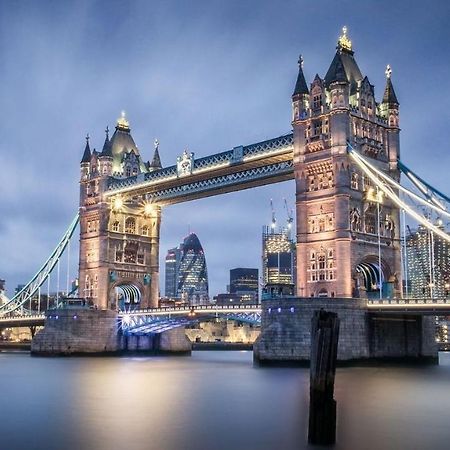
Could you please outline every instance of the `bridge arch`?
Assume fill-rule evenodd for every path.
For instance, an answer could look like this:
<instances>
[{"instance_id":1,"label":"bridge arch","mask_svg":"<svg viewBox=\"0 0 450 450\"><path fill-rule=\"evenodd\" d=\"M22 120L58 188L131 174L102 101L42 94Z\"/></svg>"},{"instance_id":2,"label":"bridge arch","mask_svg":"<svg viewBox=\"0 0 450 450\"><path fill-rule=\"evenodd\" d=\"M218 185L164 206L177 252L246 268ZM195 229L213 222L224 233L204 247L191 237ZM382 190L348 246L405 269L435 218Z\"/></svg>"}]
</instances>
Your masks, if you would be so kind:
<instances>
[{"instance_id":1,"label":"bridge arch","mask_svg":"<svg viewBox=\"0 0 450 450\"><path fill-rule=\"evenodd\" d=\"M111 305L113 309L117 309L121 311L128 311L140 308L143 297L144 290L140 283L133 281L134 282L126 281L120 281L115 283L111 289Z\"/></svg>"},{"instance_id":2,"label":"bridge arch","mask_svg":"<svg viewBox=\"0 0 450 450\"><path fill-rule=\"evenodd\" d=\"M381 289L383 297L387 295L387 288L392 276L391 270L388 264L383 259L379 259L378 255L366 255L355 265L354 272L355 287L354 290L354 296L359 297L378 297Z\"/></svg>"}]
</instances>

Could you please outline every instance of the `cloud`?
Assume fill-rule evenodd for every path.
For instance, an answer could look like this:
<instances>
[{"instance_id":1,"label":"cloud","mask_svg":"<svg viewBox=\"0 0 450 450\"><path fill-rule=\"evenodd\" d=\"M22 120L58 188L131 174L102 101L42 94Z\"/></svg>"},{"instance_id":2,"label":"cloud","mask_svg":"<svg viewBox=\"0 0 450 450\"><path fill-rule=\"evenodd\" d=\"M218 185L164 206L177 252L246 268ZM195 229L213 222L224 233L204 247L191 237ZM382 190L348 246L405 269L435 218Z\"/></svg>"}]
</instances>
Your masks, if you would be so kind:
<instances>
[{"instance_id":1,"label":"cloud","mask_svg":"<svg viewBox=\"0 0 450 450\"><path fill-rule=\"evenodd\" d=\"M112 128L122 108L128 112L134 137L145 158L150 158L154 138L158 136L163 164L171 165L186 146L199 157L286 133L290 130L290 97L296 75L298 54L303 52L308 82L317 73L324 74L333 56L334 46L345 17L361 69L375 86L378 99L384 89L384 67L389 62L393 67L393 81L401 104L402 158L445 191L446 172L435 168L438 158L443 168L449 163L446 134L449 118L450 86L445 80L450 42L446 19L450 6L429 4L426 11L405 1L393 3L385 1L363 2L356 9L353 2L303 2L235 1L181 2L146 1L52 2L0 2L0 92L2 115L0 122L0 246L2 250L0 277L6 278L10 289L34 273L62 234L77 209L79 166L86 132L91 133L93 146L101 148L106 124ZM294 183L285 183L169 207L164 210L161 243L161 262L167 249L181 242L190 225L197 233L205 249L213 295L225 289L230 268L241 265L261 267L261 226L270 221L269 199L273 197L279 209L278 217L285 217L281 207L283 196L294 202ZM422 32L411 33L411 29L434 30L424 39ZM376 28L366 26L369 22L378 23ZM392 7L402 13L393 15Z\"/></svg>"}]
</instances>

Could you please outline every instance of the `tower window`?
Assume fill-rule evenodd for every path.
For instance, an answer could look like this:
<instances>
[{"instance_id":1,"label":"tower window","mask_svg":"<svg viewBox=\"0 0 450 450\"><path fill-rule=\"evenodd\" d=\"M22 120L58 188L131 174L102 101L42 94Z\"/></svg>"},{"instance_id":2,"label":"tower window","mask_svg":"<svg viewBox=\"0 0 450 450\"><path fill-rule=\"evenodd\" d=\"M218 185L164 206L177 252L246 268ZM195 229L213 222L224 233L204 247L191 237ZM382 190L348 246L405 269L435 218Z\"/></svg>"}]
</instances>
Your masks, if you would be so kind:
<instances>
[{"instance_id":1,"label":"tower window","mask_svg":"<svg viewBox=\"0 0 450 450\"><path fill-rule=\"evenodd\" d=\"M149 227L146 225L145 224L142 228L142 235L144 236L148 236L149 234Z\"/></svg>"},{"instance_id":2,"label":"tower window","mask_svg":"<svg viewBox=\"0 0 450 450\"><path fill-rule=\"evenodd\" d=\"M136 222L134 218L132 217L130 217L126 219L125 224L125 231L126 233L135 234L136 230Z\"/></svg>"},{"instance_id":3,"label":"tower window","mask_svg":"<svg viewBox=\"0 0 450 450\"><path fill-rule=\"evenodd\" d=\"M322 103L322 95L320 94L318 95L314 95L313 100L313 108L316 109L320 108Z\"/></svg>"},{"instance_id":4,"label":"tower window","mask_svg":"<svg viewBox=\"0 0 450 450\"><path fill-rule=\"evenodd\" d=\"M120 230L120 222L118 221L114 221L112 227L112 231L117 232L121 231Z\"/></svg>"},{"instance_id":5,"label":"tower window","mask_svg":"<svg viewBox=\"0 0 450 450\"><path fill-rule=\"evenodd\" d=\"M314 136L320 136L322 133L322 121L317 121L312 125L314 126L313 131L314 129Z\"/></svg>"},{"instance_id":6,"label":"tower window","mask_svg":"<svg viewBox=\"0 0 450 450\"><path fill-rule=\"evenodd\" d=\"M358 190L359 188L359 177L357 173L356 172L352 172L351 177L351 189Z\"/></svg>"}]
</instances>

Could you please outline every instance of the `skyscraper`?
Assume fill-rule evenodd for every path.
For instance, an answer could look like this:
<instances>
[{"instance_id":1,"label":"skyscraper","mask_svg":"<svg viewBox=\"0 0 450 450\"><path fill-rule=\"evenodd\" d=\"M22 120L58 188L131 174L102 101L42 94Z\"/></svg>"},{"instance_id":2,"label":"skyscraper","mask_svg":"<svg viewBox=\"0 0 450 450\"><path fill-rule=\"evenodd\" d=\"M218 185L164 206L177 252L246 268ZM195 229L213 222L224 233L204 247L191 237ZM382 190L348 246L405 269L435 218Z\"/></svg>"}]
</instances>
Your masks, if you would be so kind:
<instances>
[{"instance_id":1,"label":"skyscraper","mask_svg":"<svg viewBox=\"0 0 450 450\"><path fill-rule=\"evenodd\" d=\"M285 284L294 285L295 280L294 273L294 259L295 245L286 230L282 229L277 231L273 228L264 225L263 230L263 237L262 241L263 247L263 284Z\"/></svg>"},{"instance_id":2,"label":"skyscraper","mask_svg":"<svg viewBox=\"0 0 450 450\"><path fill-rule=\"evenodd\" d=\"M247 301L257 301L258 297L258 269L252 268L236 268L230 270L230 294L238 294Z\"/></svg>"},{"instance_id":3,"label":"skyscraper","mask_svg":"<svg viewBox=\"0 0 450 450\"><path fill-rule=\"evenodd\" d=\"M181 256L178 274L177 289L177 296L187 301L191 304L203 304L209 302L208 287L208 281L206 261L203 249L196 234L192 233L185 238L181 247Z\"/></svg>"},{"instance_id":4,"label":"skyscraper","mask_svg":"<svg viewBox=\"0 0 450 450\"><path fill-rule=\"evenodd\" d=\"M417 230L410 233L406 240L406 255L408 287L408 296L419 298L427 297L440 298L448 297L450 293L450 244L443 239L427 230L422 225ZM436 225L443 229L443 224L440 222Z\"/></svg>"},{"instance_id":5,"label":"skyscraper","mask_svg":"<svg viewBox=\"0 0 450 450\"><path fill-rule=\"evenodd\" d=\"M177 297L177 285L181 256L181 246L179 246L168 250L165 260L165 296L171 298Z\"/></svg>"}]
</instances>

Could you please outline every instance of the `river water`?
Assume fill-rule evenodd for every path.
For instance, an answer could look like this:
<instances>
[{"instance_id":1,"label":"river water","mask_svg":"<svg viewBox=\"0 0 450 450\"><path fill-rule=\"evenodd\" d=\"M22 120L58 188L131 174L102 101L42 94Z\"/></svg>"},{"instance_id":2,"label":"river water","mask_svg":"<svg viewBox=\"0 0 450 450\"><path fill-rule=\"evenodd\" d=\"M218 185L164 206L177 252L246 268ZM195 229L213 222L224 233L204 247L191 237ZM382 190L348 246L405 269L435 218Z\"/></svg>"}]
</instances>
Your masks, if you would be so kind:
<instances>
[{"instance_id":1,"label":"river water","mask_svg":"<svg viewBox=\"0 0 450 450\"><path fill-rule=\"evenodd\" d=\"M0 353L0 450L236 450L285 450L310 448L306 443L308 412L309 370L302 368L260 368L253 365L251 352L197 351L190 357L173 357L36 358L24 353ZM450 449L450 367L420 366L416 367L385 367L341 368L337 371L335 397L338 403L338 428L336 449L355 450L423 449L430 450Z\"/></svg>"}]
</instances>

